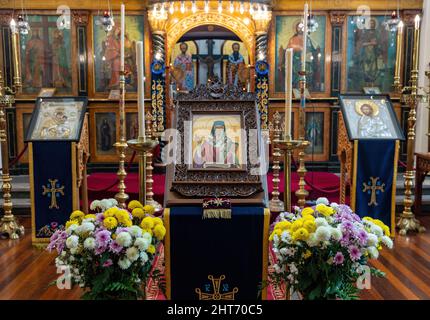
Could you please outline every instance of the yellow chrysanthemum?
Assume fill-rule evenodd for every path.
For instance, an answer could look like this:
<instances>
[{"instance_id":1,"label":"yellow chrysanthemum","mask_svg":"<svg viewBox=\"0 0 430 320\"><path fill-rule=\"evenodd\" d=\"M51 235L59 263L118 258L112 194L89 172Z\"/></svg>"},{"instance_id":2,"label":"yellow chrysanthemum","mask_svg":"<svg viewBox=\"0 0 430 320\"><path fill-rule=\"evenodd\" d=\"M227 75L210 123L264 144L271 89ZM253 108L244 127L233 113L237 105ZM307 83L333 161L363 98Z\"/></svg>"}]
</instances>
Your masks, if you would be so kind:
<instances>
[{"instance_id":1,"label":"yellow chrysanthemum","mask_svg":"<svg viewBox=\"0 0 430 320\"><path fill-rule=\"evenodd\" d=\"M154 207L150 205L145 205L143 208L144 211L146 215L153 215L155 211Z\"/></svg>"},{"instance_id":2,"label":"yellow chrysanthemum","mask_svg":"<svg viewBox=\"0 0 430 320\"><path fill-rule=\"evenodd\" d=\"M383 228L382 228L386 236L390 237L391 235L390 228L387 226L385 224Z\"/></svg>"},{"instance_id":3,"label":"yellow chrysanthemum","mask_svg":"<svg viewBox=\"0 0 430 320\"><path fill-rule=\"evenodd\" d=\"M363 220L373 222L373 218L367 216L362 219Z\"/></svg>"},{"instance_id":4,"label":"yellow chrysanthemum","mask_svg":"<svg viewBox=\"0 0 430 320\"><path fill-rule=\"evenodd\" d=\"M303 217L308 216L306 215L311 215L315 212L314 211L311 207L307 207L303 209L301 213Z\"/></svg>"},{"instance_id":5,"label":"yellow chrysanthemum","mask_svg":"<svg viewBox=\"0 0 430 320\"><path fill-rule=\"evenodd\" d=\"M74 210L70 216L70 220L75 220L82 219L85 215L82 211L78 210Z\"/></svg>"},{"instance_id":6,"label":"yellow chrysanthemum","mask_svg":"<svg viewBox=\"0 0 430 320\"><path fill-rule=\"evenodd\" d=\"M309 232L305 228L301 227L293 233L292 238L294 241L301 240L307 240L309 236Z\"/></svg>"},{"instance_id":7,"label":"yellow chrysanthemum","mask_svg":"<svg viewBox=\"0 0 430 320\"><path fill-rule=\"evenodd\" d=\"M127 223L125 222L131 219L130 218L128 211L121 209L122 210L118 210L115 212L115 216L118 221L119 222L123 224Z\"/></svg>"},{"instance_id":8,"label":"yellow chrysanthemum","mask_svg":"<svg viewBox=\"0 0 430 320\"><path fill-rule=\"evenodd\" d=\"M118 221L113 217L106 217L103 222L103 225L108 229L112 229L116 227L117 227L118 223Z\"/></svg>"},{"instance_id":9,"label":"yellow chrysanthemum","mask_svg":"<svg viewBox=\"0 0 430 320\"><path fill-rule=\"evenodd\" d=\"M318 204L316 207L316 211L317 211L322 214L322 215L326 217L331 215L335 212L333 208L328 206L324 204Z\"/></svg>"},{"instance_id":10,"label":"yellow chrysanthemum","mask_svg":"<svg viewBox=\"0 0 430 320\"><path fill-rule=\"evenodd\" d=\"M315 232L316 228L316 225L314 221L312 220L305 220L303 224L303 227L310 233L311 233Z\"/></svg>"},{"instance_id":11,"label":"yellow chrysanthemum","mask_svg":"<svg viewBox=\"0 0 430 320\"><path fill-rule=\"evenodd\" d=\"M145 216L144 210L142 208L138 207L133 209L132 210L132 216L136 218L141 219Z\"/></svg>"},{"instance_id":12,"label":"yellow chrysanthemum","mask_svg":"<svg viewBox=\"0 0 430 320\"><path fill-rule=\"evenodd\" d=\"M88 214L83 217L86 219L96 219L96 215L94 214Z\"/></svg>"},{"instance_id":13,"label":"yellow chrysanthemum","mask_svg":"<svg viewBox=\"0 0 430 320\"><path fill-rule=\"evenodd\" d=\"M308 220L312 221L316 221L314 220L316 219L313 215L310 214L306 215L302 218L303 220L304 221L308 221Z\"/></svg>"},{"instance_id":14,"label":"yellow chrysanthemum","mask_svg":"<svg viewBox=\"0 0 430 320\"><path fill-rule=\"evenodd\" d=\"M164 225L163 221L162 219L158 217L155 217L153 218L154 226L161 225L165 226Z\"/></svg>"},{"instance_id":15,"label":"yellow chrysanthemum","mask_svg":"<svg viewBox=\"0 0 430 320\"><path fill-rule=\"evenodd\" d=\"M166 233L166 228L162 225L159 224L154 227L153 232L156 238L161 241L164 237Z\"/></svg>"},{"instance_id":16,"label":"yellow chrysanthemum","mask_svg":"<svg viewBox=\"0 0 430 320\"><path fill-rule=\"evenodd\" d=\"M114 217L116 212L120 210L116 207L112 207L112 208L107 209L103 214L105 218L108 217Z\"/></svg>"},{"instance_id":17,"label":"yellow chrysanthemum","mask_svg":"<svg viewBox=\"0 0 430 320\"><path fill-rule=\"evenodd\" d=\"M303 258L306 259L310 258L312 256L312 252L309 250L308 250L303 254Z\"/></svg>"},{"instance_id":18,"label":"yellow chrysanthemum","mask_svg":"<svg viewBox=\"0 0 430 320\"><path fill-rule=\"evenodd\" d=\"M280 237L283 231L284 230L279 229L275 229L271 234L269 237L269 241L273 241L275 235L278 235L276 236Z\"/></svg>"},{"instance_id":19,"label":"yellow chrysanthemum","mask_svg":"<svg viewBox=\"0 0 430 320\"><path fill-rule=\"evenodd\" d=\"M140 225L142 228L143 229L152 229L154 226L154 221L152 217L145 217L142 221Z\"/></svg>"},{"instance_id":20,"label":"yellow chrysanthemum","mask_svg":"<svg viewBox=\"0 0 430 320\"><path fill-rule=\"evenodd\" d=\"M143 230L143 232L147 232L152 236L153 236L153 232L152 229L146 229L142 228Z\"/></svg>"},{"instance_id":21,"label":"yellow chrysanthemum","mask_svg":"<svg viewBox=\"0 0 430 320\"><path fill-rule=\"evenodd\" d=\"M129 210L133 210L137 208L139 208L143 209L143 205L138 201L137 200L133 200L129 202L128 207Z\"/></svg>"},{"instance_id":22,"label":"yellow chrysanthemum","mask_svg":"<svg viewBox=\"0 0 430 320\"><path fill-rule=\"evenodd\" d=\"M76 220L70 220L66 222L65 229L67 230L71 225L76 224L74 225L79 225L79 222Z\"/></svg>"},{"instance_id":23,"label":"yellow chrysanthemum","mask_svg":"<svg viewBox=\"0 0 430 320\"><path fill-rule=\"evenodd\" d=\"M150 244L147 250L148 253L153 254L157 251L156 250L155 246L151 244L151 246Z\"/></svg>"},{"instance_id":24,"label":"yellow chrysanthemum","mask_svg":"<svg viewBox=\"0 0 430 320\"><path fill-rule=\"evenodd\" d=\"M277 230L275 229L285 230L289 229L291 227L291 223L288 221L281 221L276 224L274 229Z\"/></svg>"},{"instance_id":25,"label":"yellow chrysanthemum","mask_svg":"<svg viewBox=\"0 0 430 320\"><path fill-rule=\"evenodd\" d=\"M290 228L291 232L294 232L299 229L303 227L303 221L305 220L301 219L297 219L297 220L293 222Z\"/></svg>"}]
</instances>

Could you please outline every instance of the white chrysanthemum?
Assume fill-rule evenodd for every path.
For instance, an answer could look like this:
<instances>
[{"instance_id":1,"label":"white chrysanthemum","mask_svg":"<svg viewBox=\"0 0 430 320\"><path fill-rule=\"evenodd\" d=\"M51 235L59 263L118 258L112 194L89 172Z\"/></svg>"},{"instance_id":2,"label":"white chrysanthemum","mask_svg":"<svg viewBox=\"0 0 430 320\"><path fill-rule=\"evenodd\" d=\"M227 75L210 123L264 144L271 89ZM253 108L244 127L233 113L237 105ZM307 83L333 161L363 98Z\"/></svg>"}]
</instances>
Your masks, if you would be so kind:
<instances>
[{"instance_id":1,"label":"white chrysanthemum","mask_svg":"<svg viewBox=\"0 0 430 320\"><path fill-rule=\"evenodd\" d=\"M306 242L310 247L314 247L318 245L320 241L317 238L315 234L316 233L312 233L306 241Z\"/></svg>"},{"instance_id":2,"label":"white chrysanthemum","mask_svg":"<svg viewBox=\"0 0 430 320\"><path fill-rule=\"evenodd\" d=\"M68 259L69 262L74 262L75 261L75 257L74 256L70 256Z\"/></svg>"},{"instance_id":3,"label":"white chrysanthemum","mask_svg":"<svg viewBox=\"0 0 430 320\"><path fill-rule=\"evenodd\" d=\"M281 235L281 240L286 243L289 243L291 240L291 236L290 232L286 231L283 231Z\"/></svg>"},{"instance_id":4,"label":"white chrysanthemum","mask_svg":"<svg viewBox=\"0 0 430 320\"><path fill-rule=\"evenodd\" d=\"M94 218L85 218L84 220L83 218L83 223L92 223L96 221L96 219Z\"/></svg>"},{"instance_id":5,"label":"white chrysanthemum","mask_svg":"<svg viewBox=\"0 0 430 320\"><path fill-rule=\"evenodd\" d=\"M367 244L369 246L376 246L378 242L378 237L375 235L371 233L366 234L368 235Z\"/></svg>"},{"instance_id":6,"label":"white chrysanthemum","mask_svg":"<svg viewBox=\"0 0 430 320\"><path fill-rule=\"evenodd\" d=\"M93 223L89 222L84 222L79 226L77 227L76 232L78 234L85 234L85 233L94 231L95 227Z\"/></svg>"},{"instance_id":7,"label":"white chrysanthemum","mask_svg":"<svg viewBox=\"0 0 430 320\"><path fill-rule=\"evenodd\" d=\"M281 248L279 251L280 254L284 256L286 256L288 252L288 249L284 247L285 248Z\"/></svg>"},{"instance_id":8,"label":"white chrysanthemum","mask_svg":"<svg viewBox=\"0 0 430 320\"><path fill-rule=\"evenodd\" d=\"M333 228L333 226L330 230L331 232L331 236L334 240L338 241L342 239L342 231L338 228Z\"/></svg>"},{"instance_id":9,"label":"white chrysanthemum","mask_svg":"<svg viewBox=\"0 0 430 320\"><path fill-rule=\"evenodd\" d=\"M286 213L282 212L279 214L279 218L282 220L286 219L285 218L285 214Z\"/></svg>"},{"instance_id":10,"label":"white chrysanthemum","mask_svg":"<svg viewBox=\"0 0 430 320\"><path fill-rule=\"evenodd\" d=\"M367 252L368 252L370 257L373 259L377 259L379 256L379 252L377 248L373 246L371 246L367 248Z\"/></svg>"},{"instance_id":11,"label":"white chrysanthemum","mask_svg":"<svg viewBox=\"0 0 430 320\"><path fill-rule=\"evenodd\" d=\"M106 210L112 207L111 205L111 201L108 199L104 199L100 201L100 204L104 211L105 210Z\"/></svg>"},{"instance_id":12,"label":"white chrysanthemum","mask_svg":"<svg viewBox=\"0 0 430 320\"><path fill-rule=\"evenodd\" d=\"M393 247L393 242L391 238L387 236L383 236L381 240L384 245L388 247L390 249L394 248Z\"/></svg>"},{"instance_id":13,"label":"white chrysanthemum","mask_svg":"<svg viewBox=\"0 0 430 320\"><path fill-rule=\"evenodd\" d=\"M127 229L130 234L134 237L137 238L142 236L142 230L139 226L135 225L132 226Z\"/></svg>"},{"instance_id":14,"label":"white chrysanthemum","mask_svg":"<svg viewBox=\"0 0 430 320\"><path fill-rule=\"evenodd\" d=\"M282 273L285 271L285 267L284 265L282 266L277 265L279 264L274 264L273 267L276 273Z\"/></svg>"},{"instance_id":15,"label":"white chrysanthemum","mask_svg":"<svg viewBox=\"0 0 430 320\"><path fill-rule=\"evenodd\" d=\"M327 220L325 218L319 217L315 219L315 223L317 227L324 226L328 226Z\"/></svg>"},{"instance_id":16,"label":"white chrysanthemum","mask_svg":"<svg viewBox=\"0 0 430 320\"><path fill-rule=\"evenodd\" d=\"M143 265L144 264L149 260L149 258L146 252L145 253L144 251L140 253L140 259Z\"/></svg>"},{"instance_id":17,"label":"white chrysanthemum","mask_svg":"<svg viewBox=\"0 0 430 320\"><path fill-rule=\"evenodd\" d=\"M381 227L377 225L375 225L375 224L371 226L371 232L378 236L378 237L382 237L384 234L384 233Z\"/></svg>"},{"instance_id":18,"label":"white chrysanthemum","mask_svg":"<svg viewBox=\"0 0 430 320\"><path fill-rule=\"evenodd\" d=\"M58 257L55 258L55 263L56 267L62 266L66 264Z\"/></svg>"},{"instance_id":19,"label":"white chrysanthemum","mask_svg":"<svg viewBox=\"0 0 430 320\"><path fill-rule=\"evenodd\" d=\"M67 234L70 235L78 228L78 225L76 224L71 224L66 230Z\"/></svg>"},{"instance_id":20,"label":"white chrysanthemum","mask_svg":"<svg viewBox=\"0 0 430 320\"><path fill-rule=\"evenodd\" d=\"M321 197L316 200L316 205L321 204L327 205L328 207L329 203L329 200L325 197Z\"/></svg>"},{"instance_id":21,"label":"white chrysanthemum","mask_svg":"<svg viewBox=\"0 0 430 320\"><path fill-rule=\"evenodd\" d=\"M99 200L95 200L90 204L90 208L93 212L94 211L98 208L100 208L100 202Z\"/></svg>"},{"instance_id":22,"label":"white chrysanthemum","mask_svg":"<svg viewBox=\"0 0 430 320\"><path fill-rule=\"evenodd\" d=\"M273 238L273 242L276 247L279 243L279 238L277 234L275 234Z\"/></svg>"},{"instance_id":23,"label":"white chrysanthemum","mask_svg":"<svg viewBox=\"0 0 430 320\"><path fill-rule=\"evenodd\" d=\"M125 232L121 232L117 235L116 242L123 247L128 247L130 246L132 242L132 238L130 234L131 233Z\"/></svg>"},{"instance_id":24,"label":"white chrysanthemum","mask_svg":"<svg viewBox=\"0 0 430 320\"><path fill-rule=\"evenodd\" d=\"M146 251L148 248L151 242L147 239L142 237L140 237L136 239L134 243L134 246L138 247L140 251Z\"/></svg>"},{"instance_id":25,"label":"white chrysanthemum","mask_svg":"<svg viewBox=\"0 0 430 320\"><path fill-rule=\"evenodd\" d=\"M325 226L322 226L318 227L315 233L317 240L322 241L327 241L330 239L331 235L330 228Z\"/></svg>"},{"instance_id":26,"label":"white chrysanthemum","mask_svg":"<svg viewBox=\"0 0 430 320\"><path fill-rule=\"evenodd\" d=\"M335 202L333 202L330 204L330 208L331 207L336 211L338 211L339 207L339 204Z\"/></svg>"},{"instance_id":27,"label":"white chrysanthemum","mask_svg":"<svg viewBox=\"0 0 430 320\"><path fill-rule=\"evenodd\" d=\"M75 235L71 235L71 236L67 238L66 242L66 246L70 249L72 249L77 247L79 243L79 237Z\"/></svg>"},{"instance_id":28,"label":"white chrysanthemum","mask_svg":"<svg viewBox=\"0 0 430 320\"><path fill-rule=\"evenodd\" d=\"M74 248L70 249L70 253L73 255L77 254L79 251L79 247Z\"/></svg>"},{"instance_id":29,"label":"white chrysanthemum","mask_svg":"<svg viewBox=\"0 0 430 320\"><path fill-rule=\"evenodd\" d=\"M129 260L133 262L139 259L139 250L135 247L131 247L126 250L126 255Z\"/></svg>"},{"instance_id":30,"label":"white chrysanthemum","mask_svg":"<svg viewBox=\"0 0 430 320\"><path fill-rule=\"evenodd\" d=\"M118 205L118 201L114 198L111 198L109 199L111 207L114 207Z\"/></svg>"},{"instance_id":31,"label":"white chrysanthemum","mask_svg":"<svg viewBox=\"0 0 430 320\"><path fill-rule=\"evenodd\" d=\"M299 273L298 272L298 270L295 264L293 263L289 264L288 266L290 273L295 274Z\"/></svg>"},{"instance_id":32,"label":"white chrysanthemum","mask_svg":"<svg viewBox=\"0 0 430 320\"><path fill-rule=\"evenodd\" d=\"M146 239L150 242L152 241L152 237L150 233L146 232L143 232L142 237L142 238Z\"/></svg>"},{"instance_id":33,"label":"white chrysanthemum","mask_svg":"<svg viewBox=\"0 0 430 320\"><path fill-rule=\"evenodd\" d=\"M294 275L290 274L287 276L287 280L292 284L296 282L295 281Z\"/></svg>"},{"instance_id":34,"label":"white chrysanthemum","mask_svg":"<svg viewBox=\"0 0 430 320\"><path fill-rule=\"evenodd\" d=\"M96 246L96 240L92 237L87 237L89 238L85 239L84 244L84 248L88 249L89 250L93 250Z\"/></svg>"},{"instance_id":35,"label":"white chrysanthemum","mask_svg":"<svg viewBox=\"0 0 430 320\"><path fill-rule=\"evenodd\" d=\"M131 261L127 258L123 258L118 261L118 263L119 267L124 270L128 269L130 267L131 263Z\"/></svg>"},{"instance_id":36,"label":"white chrysanthemum","mask_svg":"<svg viewBox=\"0 0 430 320\"><path fill-rule=\"evenodd\" d=\"M65 253L67 252L63 250L60 255L61 257L65 257L67 253Z\"/></svg>"}]
</instances>

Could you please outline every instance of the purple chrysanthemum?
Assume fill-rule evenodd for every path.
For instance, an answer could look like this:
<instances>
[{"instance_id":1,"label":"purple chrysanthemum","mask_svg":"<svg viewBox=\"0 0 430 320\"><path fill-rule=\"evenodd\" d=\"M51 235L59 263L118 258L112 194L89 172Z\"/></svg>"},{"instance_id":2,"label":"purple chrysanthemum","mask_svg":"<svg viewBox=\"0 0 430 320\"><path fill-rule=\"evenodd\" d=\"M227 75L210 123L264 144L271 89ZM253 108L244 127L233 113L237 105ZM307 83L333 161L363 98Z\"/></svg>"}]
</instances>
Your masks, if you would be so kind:
<instances>
[{"instance_id":1,"label":"purple chrysanthemum","mask_svg":"<svg viewBox=\"0 0 430 320\"><path fill-rule=\"evenodd\" d=\"M104 214L102 213L100 213L96 215L96 222L99 222L97 223L102 224L105 218Z\"/></svg>"},{"instance_id":2,"label":"purple chrysanthemum","mask_svg":"<svg viewBox=\"0 0 430 320\"><path fill-rule=\"evenodd\" d=\"M113 261L110 259L106 260L103 264L103 267L111 267L109 266L113 265Z\"/></svg>"},{"instance_id":3,"label":"purple chrysanthemum","mask_svg":"<svg viewBox=\"0 0 430 320\"><path fill-rule=\"evenodd\" d=\"M107 247L107 246L100 245L96 247L94 251L94 252L96 255L100 255L106 251Z\"/></svg>"},{"instance_id":4,"label":"purple chrysanthemum","mask_svg":"<svg viewBox=\"0 0 430 320\"><path fill-rule=\"evenodd\" d=\"M110 251L114 253L120 253L123 249L124 248L115 241L113 241L112 243L111 241L110 247Z\"/></svg>"},{"instance_id":5,"label":"purple chrysanthemum","mask_svg":"<svg viewBox=\"0 0 430 320\"><path fill-rule=\"evenodd\" d=\"M344 256L342 252L337 252L334 258L333 262L333 264L338 265L339 265L343 264L344 260Z\"/></svg>"},{"instance_id":6,"label":"purple chrysanthemum","mask_svg":"<svg viewBox=\"0 0 430 320\"><path fill-rule=\"evenodd\" d=\"M359 260L361 257L361 252L357 246L353 245L349 247L349 253L352 260L355 261Z\"/></svg>"},{"instance_id":7,"label":"purple chrysanthemum","mask_svg":"<svg viewBox=\"0 0 430 320\"><path fill-rule=\"evenodd\" d=\"M364 230L360 230L357 235L357 236L359 240L360 245L364 246L365 245L366 245L368 238L367 232Z\"/></svg>"},{"instance_id":8,"label":"purple chrysanthemum","mask_svg":"<svg viewBox=\"0 0 430 320\"><path fill-rule=\"evenodd\" d=\"M111 238L111 233L107 230L101 229L100 231L96 232L96 233L95 237L97 241L99 246L107 246Z\"/></svg>"}]
</instances>

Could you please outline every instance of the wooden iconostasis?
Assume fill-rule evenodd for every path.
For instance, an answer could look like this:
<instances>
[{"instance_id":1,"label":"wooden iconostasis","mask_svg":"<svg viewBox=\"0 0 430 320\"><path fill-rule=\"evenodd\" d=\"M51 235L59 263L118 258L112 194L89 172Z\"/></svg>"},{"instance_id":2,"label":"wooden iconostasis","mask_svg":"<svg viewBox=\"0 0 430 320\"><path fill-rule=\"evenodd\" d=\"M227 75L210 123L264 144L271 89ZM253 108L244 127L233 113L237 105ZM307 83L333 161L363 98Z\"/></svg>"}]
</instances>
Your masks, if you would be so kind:
<instances>
[{"instance_id":1,"label":"wooden iconostasis","mask_svg":"<svg viewBox=\"0 0 430 320\"><path fill-rule=\"evenodd\" d=\"M109 32L105 32L100 25L98 18L102 12L98 10L76 10L72 12L71 28L62 30L57 29L57 15L55 10L27 10L31 30L28 35L20 37L20 42L23 91L17 98L16 108L8 111L11 159L15 158L24 147L24 139L36 98L42 88L56 87L56 96L88 96L89 102L88 108L90 125L91 162L94 166L118 162L116 153L112 145L117 140L119 122L118 103L113 94L118 82L119 58L119 30L116 26ZM307 151L307 160L321 167L335 167L337 162L337 114L339 110L337 96L341 93L362 93L362 87L378 87L382 93L390 94L394 104L396 113L402 125L406 125L406 108L400 105L398 96L393 93L393 81L396 53L396 34L385 29L384 21L390 18L391 11L372 11L370 28L364 30L357 27L357 11L327 11L314 11L318 27L309 37L307 61L309 98L307 105L306 136L311 142L311 146ZM272 20L269 30L268 57L270 68L270 84L269 125L273 126L273 115L277 110L282 115L284 107L284 50L298 42L297 31L301 11L273 11ZM125 66L127 74L126 86L127 96L127 138L134 137L137 132L137 115L136 96L137 80L135 61L135 41L144 41L146 78L150 80L151 34L146 11L128 11L126 17ZM1 46L0 61L6 84L12 85L11 49L9 25L11 10L0 10ZM405 24L404 41L404 59L401 70L403 84L409 79L413 34L413 19L418 10L402 9L400 13ZM298 111L298 99L294 98L294 132L297 136ZM147 84L145 91L147 111L150 111L150 89ZM25 154L20 163L25 165L28 160ZM294 75L293 86L297 87L298 78ZM299 52L292 58L296 61L301 58ZM113 13L118 22L118 12Z\"/></svg>"}]
</instances>

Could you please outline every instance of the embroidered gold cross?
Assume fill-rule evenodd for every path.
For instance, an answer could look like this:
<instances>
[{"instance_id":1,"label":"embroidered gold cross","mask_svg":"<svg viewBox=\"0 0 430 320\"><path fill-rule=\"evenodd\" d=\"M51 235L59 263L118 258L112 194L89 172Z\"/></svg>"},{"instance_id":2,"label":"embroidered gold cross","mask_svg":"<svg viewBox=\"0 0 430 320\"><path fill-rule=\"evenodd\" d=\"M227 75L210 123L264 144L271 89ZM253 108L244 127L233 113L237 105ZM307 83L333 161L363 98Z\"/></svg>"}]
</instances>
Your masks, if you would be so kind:
<instances>
[{"instance_id":1,"label":"embroidered gold cross","mask_svg":"<svg viewBox=\"0 0 430 320\"><path fill-rule=\"evenodd\" d=\"M200 288L196 288L195 291L199 296L199 300L234 300L234 295L238 292L238 288L236 287L232 290L234 291L224 293L220 293L221 282L225 279L225 275L222 275L218 278L214 278L211 274L210 276L209 274L208 279L212 281L213 289L213 293L207 293L201 292Z\"/></svg>"},{"instance_id":2,"label":"embroidered gold cross","mask_svg":"<svg viewBox=\"0 0 430 320\"><path fill-rule=\"evenodd\" d=\"M50 194L51 199L51 203L49 207L49 209L59 209L59 207L57 203L57 196L56 198L57 193L58 193L64 196L64 186L58 187L57 189L56 184L58 180L59 179L48 179L50 186L46 187L45 185L42 186L43 190L43 191L42 195L46 195Z\"/></svg>"},{"instance_id":3,"label":"embroidered gold cross","mask_svg":"<svg viewBox=\"0 0 430 320\"><path fill-rule=\"evenodd\" d=\"M368 202L368 206L372 205L376 206L378 205L376 197L377 193L377 191L385 192L384 188L386 183L378 184L379 177L370 177L370 179L371 183L363 183L363 192L371 191L371 196L369 204Z\"/></svg>"}]
</instances>

